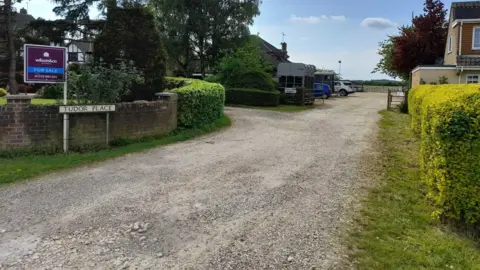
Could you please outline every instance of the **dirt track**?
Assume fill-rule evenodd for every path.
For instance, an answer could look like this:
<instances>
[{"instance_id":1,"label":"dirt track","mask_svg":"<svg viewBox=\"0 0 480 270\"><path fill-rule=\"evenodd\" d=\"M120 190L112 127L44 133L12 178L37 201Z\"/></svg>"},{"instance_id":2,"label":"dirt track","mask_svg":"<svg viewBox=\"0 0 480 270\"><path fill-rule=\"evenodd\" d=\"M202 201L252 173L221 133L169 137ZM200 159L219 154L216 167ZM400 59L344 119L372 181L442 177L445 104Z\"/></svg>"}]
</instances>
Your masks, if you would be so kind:
<instances>
[{"instance_id":1,"label":"dirt track","mask_svg":"<svg viewBox=\"0 0 480 270\"><path fill-rule=\"evenodd\" d=\"M344 259L337 233L348 216L344 207L354 199L361 182L362 156L371 147L379 117L377 112L385 106L385 94L359 93L350 97L328 100L316 109L298 113L283 113L227 107L226 112L234 121L233 126L226 130L186 142L150 150L66 172L57 173L22 183L0 187L0 269L71 269L261 269L265 268L318 269L333 268Z\"/></svg>"}]
</instances>

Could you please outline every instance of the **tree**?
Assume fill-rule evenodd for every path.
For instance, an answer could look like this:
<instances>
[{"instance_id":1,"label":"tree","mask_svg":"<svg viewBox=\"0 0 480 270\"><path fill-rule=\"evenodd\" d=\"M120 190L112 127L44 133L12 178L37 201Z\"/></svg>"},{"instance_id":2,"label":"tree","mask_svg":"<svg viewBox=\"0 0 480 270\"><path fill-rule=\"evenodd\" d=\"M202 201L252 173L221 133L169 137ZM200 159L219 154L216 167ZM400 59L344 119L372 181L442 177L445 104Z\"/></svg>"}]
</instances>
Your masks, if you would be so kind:
<instances>
[{"instance_id":1,"label":"tree","mask_svg":"<svg viewBox=\"0 0 480 270\"><path fill-rule=\"evenodd\" d=\"M215 76L212 80L216 81L226 86L245 88L257 88L263 90L274 90L275 86L270 74L274 68L271 64L264 60L260 47L260 39L256 36L250 36L250 38L244 42L242 46L232 53L221 58L215 69Z\"/></svg>"},{"instance_id":2,"label":"tree","mask_svg":"<svg viewBox=\"0 0 480 270\"><path fill-rule=\"evenodd\" d=\"M444 56L444 52L447 35L447 29L443 27L446 20L446 11L443 3L439 0L426 0L424 6L424 14L412 18L412 26L403 26L399 28L399 35L390 37L385 41L381 43L379 53L383 59L378 63L374 72L381 72L387 75L400 78L407 80L412 69L419 65L429 65L436 64Z\"/></svg>"},{"instance_id":3,"label":"tree","mask_svg":"<svg viewBox=\"0 0 480 270\"><path fill-rule=\"evenodd\" d=\"M165 37L167 50L170 58L174 58L173 62L179 65L187 76L190 72L191 64L194 60L198 60L200 64L200 71L204 74L207 65L213 66L220 58L228 52L232 52L249 34L248 28L253 22L253 18L259 14L259 10L260 0L248 0L243 1L233 0L151 0L152 4L156 12L163 36Z\"/></svg>"},{"instance_id":4,"label":"tree","mask_svg":"<svg viewBox=\"0 0 480 270\"><path fill-rule=\"evenodd\" d=\"M380 61L376 66L372 73L378 73L378 72L389 76L395 78L399 77L399 74L395 71L393 69L392 64L394 51L394 47L393 36L389 36L386 40L379 43L379 47L378 54L382 57Z\"/></svg>"},{"instance_id":5,"label":"tree","mask_svg":"<svg viewBox=\"0 0 480 270\"><path fill-rule=\"evenodd\" d=\"M124 7L116 7L109 12L110 16L103 31L95 40L95 59L102 59L109 64L115 64L120 60L126 59L133 61L135 67L143 73L145 77L145 82L150 90L151 94L150 99L154 97L155 91L160 92L163 88L163 80L165 73L165 63L166 55L164 46L159 32L155 22L155 17L151 10L139 4L131 4Z\"/></svg>"},{"instance_id":6,"label":"tree","mask_svg":"<svg viewBox=\"0 0 480 270\"><path fill-rule=\"evenodd\" d=\"M13 22L13 18L14 14L12 0L5 0L6 23L7 34L8 50L8 55L10 62L9 61L8 83L9 89L10 94L18 94L18 84L15 77L16 73L16 61L15 38Z\"/></svg>"}]
</instances>

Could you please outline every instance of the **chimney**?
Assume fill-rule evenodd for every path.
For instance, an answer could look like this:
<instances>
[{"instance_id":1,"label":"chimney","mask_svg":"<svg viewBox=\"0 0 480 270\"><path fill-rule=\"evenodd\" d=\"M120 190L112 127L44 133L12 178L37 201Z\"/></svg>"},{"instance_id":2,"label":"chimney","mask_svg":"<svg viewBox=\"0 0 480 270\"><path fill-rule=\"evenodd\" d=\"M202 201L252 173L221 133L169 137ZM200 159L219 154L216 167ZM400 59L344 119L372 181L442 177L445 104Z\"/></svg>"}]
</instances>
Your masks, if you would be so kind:
<instances>
[{"instance_id":1,"label":"chimney","mask_svg":"<svg viewBox=\"0 0 480 270\"><path fill-rule=\"evenodd\" d=\"M27 10L25 8L21 8L20 10L20 14L27 14Z\"/></svg>"},{"instance_id":2,"label":"chimney","mask_svg":"<svg viewBox=\"0 0 480 270\"><path fill-rule=\"evenodd\" d=\"M282 42L281 45L281 50L284 57L286 57L288 55L287 48L287 44L286 42Z\"/></svg>"}]
</instances>

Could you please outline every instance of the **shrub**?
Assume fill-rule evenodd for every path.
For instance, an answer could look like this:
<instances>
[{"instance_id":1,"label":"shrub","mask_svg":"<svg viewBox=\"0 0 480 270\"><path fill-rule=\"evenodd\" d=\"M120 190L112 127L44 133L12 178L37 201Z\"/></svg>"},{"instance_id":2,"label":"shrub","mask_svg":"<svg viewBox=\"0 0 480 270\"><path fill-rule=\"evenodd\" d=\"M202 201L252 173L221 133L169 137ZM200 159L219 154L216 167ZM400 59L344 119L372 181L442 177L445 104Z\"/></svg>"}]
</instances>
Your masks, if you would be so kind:
<instances>
[{"instance_id":1,"label":"shrub","mask_svg":"<svg viewBox=\"0 0 480 270\"><path fill-rule=\"evenodd\" d=\"M440 76L439 79L439 84L448 84L448 78L445 76Z\"/></svg>"},{"instance_id":2,"label":"shrub","mask_svg":"<svg viewBox=\"0 0 480 270\"><path fill-rule=\"evenodd\" d=\"M262 71L248 71L246 72L240 73L235 76L233 76L225 82L225 85L230 87L237 88L261 89L265 91L275 91L275 84L270 74L266 73Z\"/></svg>"},{"instance_id":3,"label":"shrub","mask_svg":"<svg viewBox=\"0 0 480 270\"><path fill-rule=\"evenodd\" d=\"M480 219L480 169L480 91L478 86L472 85L443 85L439 86L421 86L412 90L410 100L416 100L410 104L418 108L411 110L412 117L420 112L421 128L421 155L422 181L425 185L428 199L431 199L436 209L434 213L435 216L457 219L472 223L479 223ZM426 91L421 88L427 88L434 91ZM420 98L422 102L418 102Z\"/></svg>"},{"instance_id":4,"label":"shrub","mask_svg":"<svg viewBox=\"0 0 480 270\"><path fill-rule=\"evenodd\" d=\"M418 136L421 132L421 105L425 96L429 93L435 89L435 87L428 85L423 85L413 89L409 91L408 100L408 109L411 116L411 126L414 133Z\"/></svg>"},{"instance_id":5,"label":"shrub","mask_svg":"<svg viewBox=\"0 0 480 270\"><path fill-rule=\"evenodd\" d=\"M51 84L46 86L45 86L42 97L46 99L59 99L63 98L63 84Z\"/></svg>"},{"instance_id":6,"label":"shrub","mask_svg":"<svg viewBox=\"0 0 480 270\"><path fill-rule=\"evenodd\" d=\"M222 85L215 83L211 83L200 80L179 78L174 80L184 81L183 86L168 91L170 92L178 94L178 125L184 127L196 127L215 122L218 118L222 116L225 102L225 90Z\"/></svg>"},{"instance_id":7,"label":"shrub","mask_svg":"<svg viewBox=\"0 0 480 270\"><path fill-rule=\"evenodd\" d=\"M7 95L7 91L5 89L1 88L0 89L0 97L3 97Z\"/></svg>"},{"instance_id":8,"label":"shrub","mask_svg":"<svg viewBox=\"0 0 480 270\"><path fill-rule=\"evenodd\" d=\"M71 72L75 72L79 73L81 69L81 65L78 63L69 63L68 66L68 71Z\"/></svg>"},{"instance_id":9,"label":"shrub","mask_svg":"<svg viewBox=\"0 0 480 270\"><path fill-rule=\"evenodd\" d=\"M229 88L226 92L226 104L237 104L255 106L278 106L279 102L280 92L278 91L264 91L256 89L236 88Z\"/></svg>"},{"instance_id":10,"label":"shrub","mask_svg":"<svg viewBox=\"0 0 480 270\"><path fill-rule=\"evenodd\" d=\"M87 63L81 66L79 72L70 72L68 78L68 90L69 96L82 103L112 103L120 101L130 93L130 88L135 84L142 84L144 81L141 73L130 63L120 62L115 65L109 65L101 61L94 63Z\"/></svg>"},{"instance_id":11,"label":"shrub","mask_svg":"<svg viewBox=\"0 0 480 270\"><path fill-rule=\"evenodd\" d=\"M398 105L399 112L404 114L408 114L408 103L404 102L402 102L402 103Z\"/></svg>"},{"instance_id":12,"label":"shrub","mask_svg":"<svg viewBox=\"0 0 480 270\"><path fill-rule=\"evenodd\" d=\"M189 79L183 78L170 77L166 77L165 80L165 88L166 90L170 90L183 87L184 86L189 82Z\"/></svg>"}]
</instances>

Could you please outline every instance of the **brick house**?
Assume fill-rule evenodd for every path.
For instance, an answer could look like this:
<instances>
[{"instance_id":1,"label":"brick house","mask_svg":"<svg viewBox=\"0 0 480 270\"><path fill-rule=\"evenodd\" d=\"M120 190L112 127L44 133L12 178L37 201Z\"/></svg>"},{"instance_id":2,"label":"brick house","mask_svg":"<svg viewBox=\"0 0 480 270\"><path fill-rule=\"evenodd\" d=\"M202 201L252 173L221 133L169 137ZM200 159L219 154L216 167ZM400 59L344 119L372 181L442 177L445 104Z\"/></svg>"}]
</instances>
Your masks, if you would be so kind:
<instances>
[{"instance_id":1,"label":"brick house","mask_svg":"<svg viewBox=\"0 0 480 270\"><path fill-rule=\"evenodd\" d=\"M438 82L440 77L444 76L450 84L463 83L480 83L480 1L474 1L470 2L453 2L451 6L448 24L448 33L444 57L442 65L419 66L412 70L412 87L420 84L422 80L427 83Z\"/></svg>"}]
</instances>

